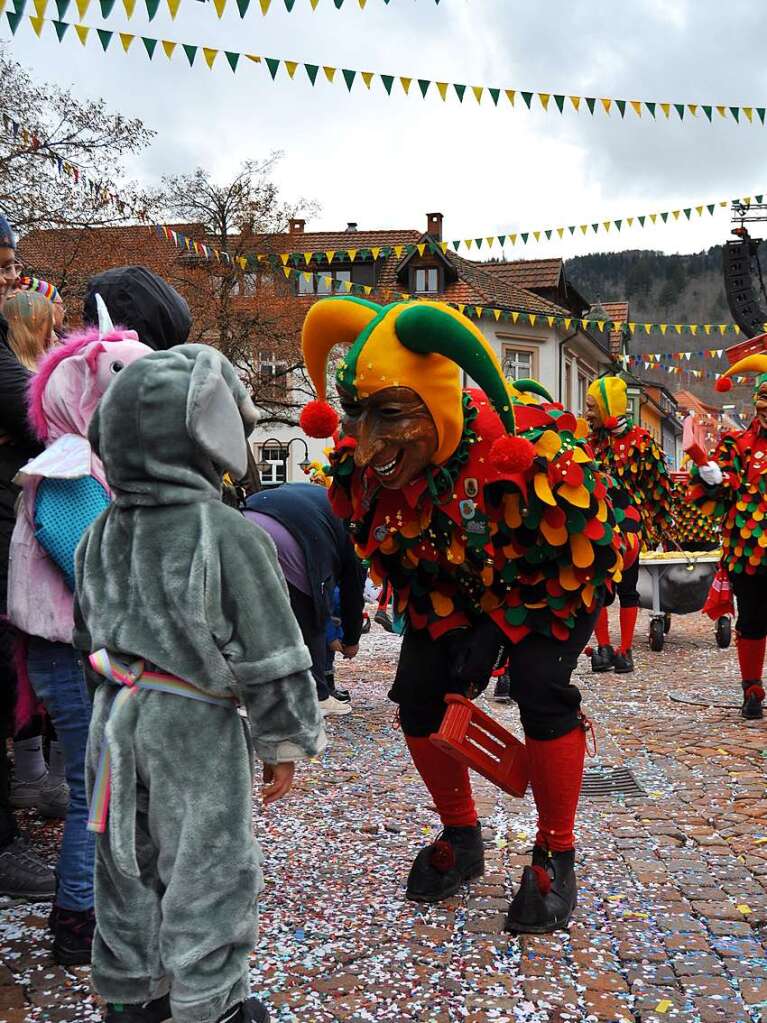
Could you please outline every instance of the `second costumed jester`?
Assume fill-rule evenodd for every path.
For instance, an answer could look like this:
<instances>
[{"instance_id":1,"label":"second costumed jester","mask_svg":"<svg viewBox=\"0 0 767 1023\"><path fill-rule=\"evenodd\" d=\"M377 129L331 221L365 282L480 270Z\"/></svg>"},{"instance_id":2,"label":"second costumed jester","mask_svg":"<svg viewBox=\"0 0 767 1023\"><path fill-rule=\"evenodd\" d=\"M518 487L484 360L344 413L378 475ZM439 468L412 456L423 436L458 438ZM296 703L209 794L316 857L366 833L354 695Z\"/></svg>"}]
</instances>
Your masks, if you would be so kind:
<instances>
[{"instance_id":1,"label":"second costumed jester","mask_svg":"<svg viewBox=\"0 0 767 1023\"><path fill-rule=\"evenodd\" d=\"M462 883L484 871L483 845L468 770L429 741L443 719L447 692L475 696L487 683L494 665L506 655L525 734L539 827L534 850L508 914L508 930L543 933L566 925L576 903L574 822L582 777L586 735L579 692L570 677L607 592L621 578L626 544L608 496L607 483L595 466L575 417L553 403L526 404L522 390L545 391L532 381L509 388L492 348L472 322L445 304L429 302L383 306L347 297L321 300L308 312L303 331L304 358L319 399L305 408L301 425L311 437L337 436L330 462L331 502L353 535L358 555L369 562L374 581L393 586L395 609L407 622L391 693L412 759L433 799L444 827L440 839L418 852L407 880L407 896L415 901L434 902L454 894ZM325 400L328 356L337 343L348 347L335 377L344 418L339 433L337 415ZM479 384L479 389L463 390L463 372Z\"/></svg>"}]
</instances>

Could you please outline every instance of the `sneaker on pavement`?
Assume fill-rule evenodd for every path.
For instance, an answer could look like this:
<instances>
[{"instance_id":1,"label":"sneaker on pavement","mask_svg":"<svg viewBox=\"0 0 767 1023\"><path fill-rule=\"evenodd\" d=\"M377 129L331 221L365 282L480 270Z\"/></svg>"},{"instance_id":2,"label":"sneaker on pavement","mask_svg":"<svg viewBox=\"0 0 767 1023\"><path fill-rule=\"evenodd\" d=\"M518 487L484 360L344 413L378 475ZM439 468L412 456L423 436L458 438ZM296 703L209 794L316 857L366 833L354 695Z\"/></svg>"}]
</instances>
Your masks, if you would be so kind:
<instances>
[{"instance_id":1,"label":"sneaker on pavement","mask_svg":"<svg viewBox=\"0 0 767 1023\"><path fill-rule=\"evenodd\" d=\"M393 632L393 623L391 618L387 612L383 610L378 610L374 616L374 621L381 626L388 632Z\"/></svg>"},{"instance_id":2,"label":"sneaker on pavement","mask_svg":"<svg viewBox=\"0 0 767 1023\"><path fill-rule=\"evenodd\" d=\"M95 917L93 909L77 911L56 907L54 927L53 958L60 965L65 966L90 965L95 922Z\"/></svg>"},{"instance_id":3,"label":"sneaker on pavement","mask_svg":"<svg viewBox=\"0 0 767 1023\"><path fill-rule=\"evenodd\" d=\"M105 1023L164 1023L172 1019L169 994L144 1004L106 1003Z\"/></svg>"},{"instance_id":4,"label":"sneaker on pavement","mask_svg":"<svg viewBox=\"0 0 767 1023\"><path fill-rule=\"evenodd\" d=\"M55 780L48 774L41 785L39 795L36 804L38 810L43 817L49 819L63 819L67 817L70 795L69 786L65 780Z\"/></svg>"},{"instance_id":5,"label":"sneaker on pavement","mask_svg":"<svg viewBox=\"0 0 767 1023\"><path fill-rule=\"evenodd\" d=\"M13 809L28 809L36 806L39 798L42 787L48 776L47 771L34 781L28 781L13 779L11 783L10 792L10 804Z\"/></svg>"},{"instance_id":6,"label":"sneaker on pavement","mask_svg":"<svg viewBox=\"0 0 767 1023\"><path fill-rule=\"evenodd\" d=\"M11 843L0 851L0 895L38 901L46 901L54 897L56 887L55 872L33 852L23 838L19 836Z\"/></svg>"},{"instance_id":7,"label":"sneaker on pavement","mask_svg":"<svg viewBox=\"0 0 767 1023\"><path fill-rule=\"evenodd\" d=\"M324 700L319 700L319 706L324 717L332 715L344 716L350 714L352 710L351 703L343 702L330 695Z\"/></svg>"},{"instance_id":8,"label":"sneaker on pavement","mask_svg":"<svg viewBox=\"0 0 767 1023\"><path fill-rule=\"evenodd\" d=\"M496 679L493 695L491 697L495 702L508 704L512 702L510 694L510 676L505 672Z\"/></svg>"},{"instance_id":9,"label":"sneaker on pavement","mask_svg":"<svg viewBox=\"0 0 767 1023\"><path fill-rule=\"evenodd\" d=\"M351 703L351 696L348 690L344 689L339 689L334 686L329 687L330 695L337 700L344 703Z\"/></svg>"}]
</instances>

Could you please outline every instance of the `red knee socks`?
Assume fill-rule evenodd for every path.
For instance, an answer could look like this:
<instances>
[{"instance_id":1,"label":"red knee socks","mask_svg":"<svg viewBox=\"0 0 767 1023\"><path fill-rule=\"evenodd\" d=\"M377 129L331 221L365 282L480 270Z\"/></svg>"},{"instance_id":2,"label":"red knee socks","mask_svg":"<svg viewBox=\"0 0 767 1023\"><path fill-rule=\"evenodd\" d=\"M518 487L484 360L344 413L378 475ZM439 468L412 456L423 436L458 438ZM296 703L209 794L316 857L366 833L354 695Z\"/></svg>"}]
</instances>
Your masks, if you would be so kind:
<instances>
[{"instance_id":1,"label":"red knee socks","mask_svg":"<svg viewBox=\"0 0 767 1023\"><path fill-rule=\"evenodd\" d=\"M766 638L756 639L748 639L738 636L736 640L737 650L742 680L754 682L761 681L765 656L765 647L767 643Z\"/></svg>"},{"instance_id":2,"label":"red knee socks","mask_svg":"<svg viewBox=\"0 0 767 1023\"><path fill-rule=\"evenodd\" d=\"M584 729L579 725L569 733L556 739L542 741L526 737L525 741L529 758L531 785L538 813L538 828L536 844L552 852L563 852L573 849L575 844L574 829L575 819L582 780L586 741Z\"/></svg>"},{"instance_id":3,"label":"red knee socks","mask_svg":"<svg viewBox=\"0 0 767 1023\"><path fill-rule=\"evenodd\" d=\"M606 646L610 645L609 621L607 608L602 608L597 619L594 630L598 646Z\"/></svg>"},{"instance_id":4,"label":"red knee socks","mask_svg":"<svg viewBox=\"0 0 767 1023\"><path fill-rule=\"evenodd\" d=\"M638 607L621 607L619 615L620 621L621 644L620 648L623 653L632 649L635 628L638 615Z\"/></svg>"},{"instance_id":5,"label":"red knee socks","mask_svg":"<svg viewBox=\"0 0 767 1023\"><path fill-rule=\"evenodd\" d=\"M467 768L439 749L426 738L405 736L412 759L434 801L444 827L468 827L477 823L477 815Z\"/></svg>"}]
</instances>

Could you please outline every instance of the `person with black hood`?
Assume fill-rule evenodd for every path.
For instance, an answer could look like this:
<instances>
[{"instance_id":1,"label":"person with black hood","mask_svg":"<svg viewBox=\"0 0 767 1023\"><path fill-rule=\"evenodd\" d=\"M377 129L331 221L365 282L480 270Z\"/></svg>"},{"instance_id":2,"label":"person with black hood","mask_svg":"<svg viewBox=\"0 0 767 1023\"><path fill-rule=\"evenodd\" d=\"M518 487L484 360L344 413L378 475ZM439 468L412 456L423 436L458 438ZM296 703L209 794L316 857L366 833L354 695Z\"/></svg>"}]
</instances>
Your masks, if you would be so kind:
<instances>
[{"instance_id":1,"label":"person with black hood","mask_svg":"<svg viewBox=\"0 0 767 1023\"><path fill-rule=\"evenodd\" d=\"M15 289L20 270L16 255L16 239L7 221L0 213L0 744L0 888L0 895L44 900L53 897L55 890L55 873L33 853L19 833L10 803L10 771L5 749L5 741L13 732L16 681L13 665L13 630L6 618L9 551L15 520L15 506L19 491L12 481L21 467L42 449L31 430L27 417L27 390L31 374L16 358L8 344L8 325L1 313L6 297Z\"/></svg>"},{"instance_id":2,"label":"person with black hood","mask_svg":"<svg viewBox=\"0 0 767 1023\"><path fill-rule=\"evenodd\" d=\"M191 329L192 317L186 300L166 281L143 266L126 266L107 270L95 276L89 281L84 302L83 319L86 325L98 325L97 294L103 299L115 324L136 331L142 342L154 350L166 350L187 341Z\"/></svg>"}]
</instances>

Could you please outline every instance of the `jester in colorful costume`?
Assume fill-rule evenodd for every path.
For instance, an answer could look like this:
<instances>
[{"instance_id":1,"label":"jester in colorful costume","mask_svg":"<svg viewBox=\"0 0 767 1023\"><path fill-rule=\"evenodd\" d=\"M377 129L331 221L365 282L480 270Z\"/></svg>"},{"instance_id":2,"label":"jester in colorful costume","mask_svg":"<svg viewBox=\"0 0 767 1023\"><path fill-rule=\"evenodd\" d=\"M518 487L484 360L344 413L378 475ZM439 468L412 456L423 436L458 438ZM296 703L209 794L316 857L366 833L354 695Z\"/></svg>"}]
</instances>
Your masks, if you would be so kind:
<instances>
[{"instance_id":1,"label":"jester in colorful costume","mask_svg":"<svg viewBox=\"0 0 767 1023\"><path fill-rule=\"evenodd\" d=\"M762 680L767 632L767 424L767 354L753 354L736 362L717 380L717 390L725 391L732 387L732 375L757 374L754 394L755 418L746 430L728 432L722 437L711 461L692 470L690 495L704 513L722 523L722 565L728 573L737 602L736 640L743 692L742 715L746 720L762 719L765 693Z\"/></svg>"},{"instance_id":2,"label":"jester in colorful costume","mask_svg":"<svg viewBox=\"0 0 767 1023\"><path fill-rule=\"evenodd\" d=\"M639 534L643 549L653 550L672 526L672 486L662 451L647 430L634 424L628 410L627 386L624 380L615 376L603 376L592 383L587 392L585 415L591 430L590 439L595 457L601 468L612 477L614 487L621 491L639 524ZM598 646L592 654L592 671L599 672L614 670L617 674L634 672L633 641L639 606L638 580L639 564L637 559L625 573L617 588L620 611L620 646L616 652L611 643L607 608L603 607L597 621L595 632Z\"/></svg>"},{"instance_id":3,"label":"jester in colorful costume","mask_svg":"<svg viewBox=\"0 0 767 1023\"><path fill-rule=\"evenodd\" d=\"M319 398L302 412L302 427L311 437L337 436L330 462L331 502L354 536L358 556L368 562L374 583L393 586L395 610L407 622L390 699L398 705L400 722L412 759L433 799L444 828L439 839L418 853L407 880L407 898L428 904L446 898L484 871L483 843L467 769L429 741L444 717L446 693L476 696L486 686L494 666L508 657L514 698L520 706L539 825L530 867L526 867L506 921L509 931L542 933L566 926L576 902L574 821L581 783L586 737L580 694L570 678L609 586L620 579L624 541L615 521L604 478L595 467L576 418L553 403L523 404L523 392L549 397L535 381L508 386L493 350L471 321L444 304L432 302L380 306L354 297L322 299L309 310L303 329L303 357ZM325 400L327 359L335 344L350 346L335 376L344 419L337 434L337 415ZM462 371L480 387L463 391Z\"/></svg>"}]
</instances>

